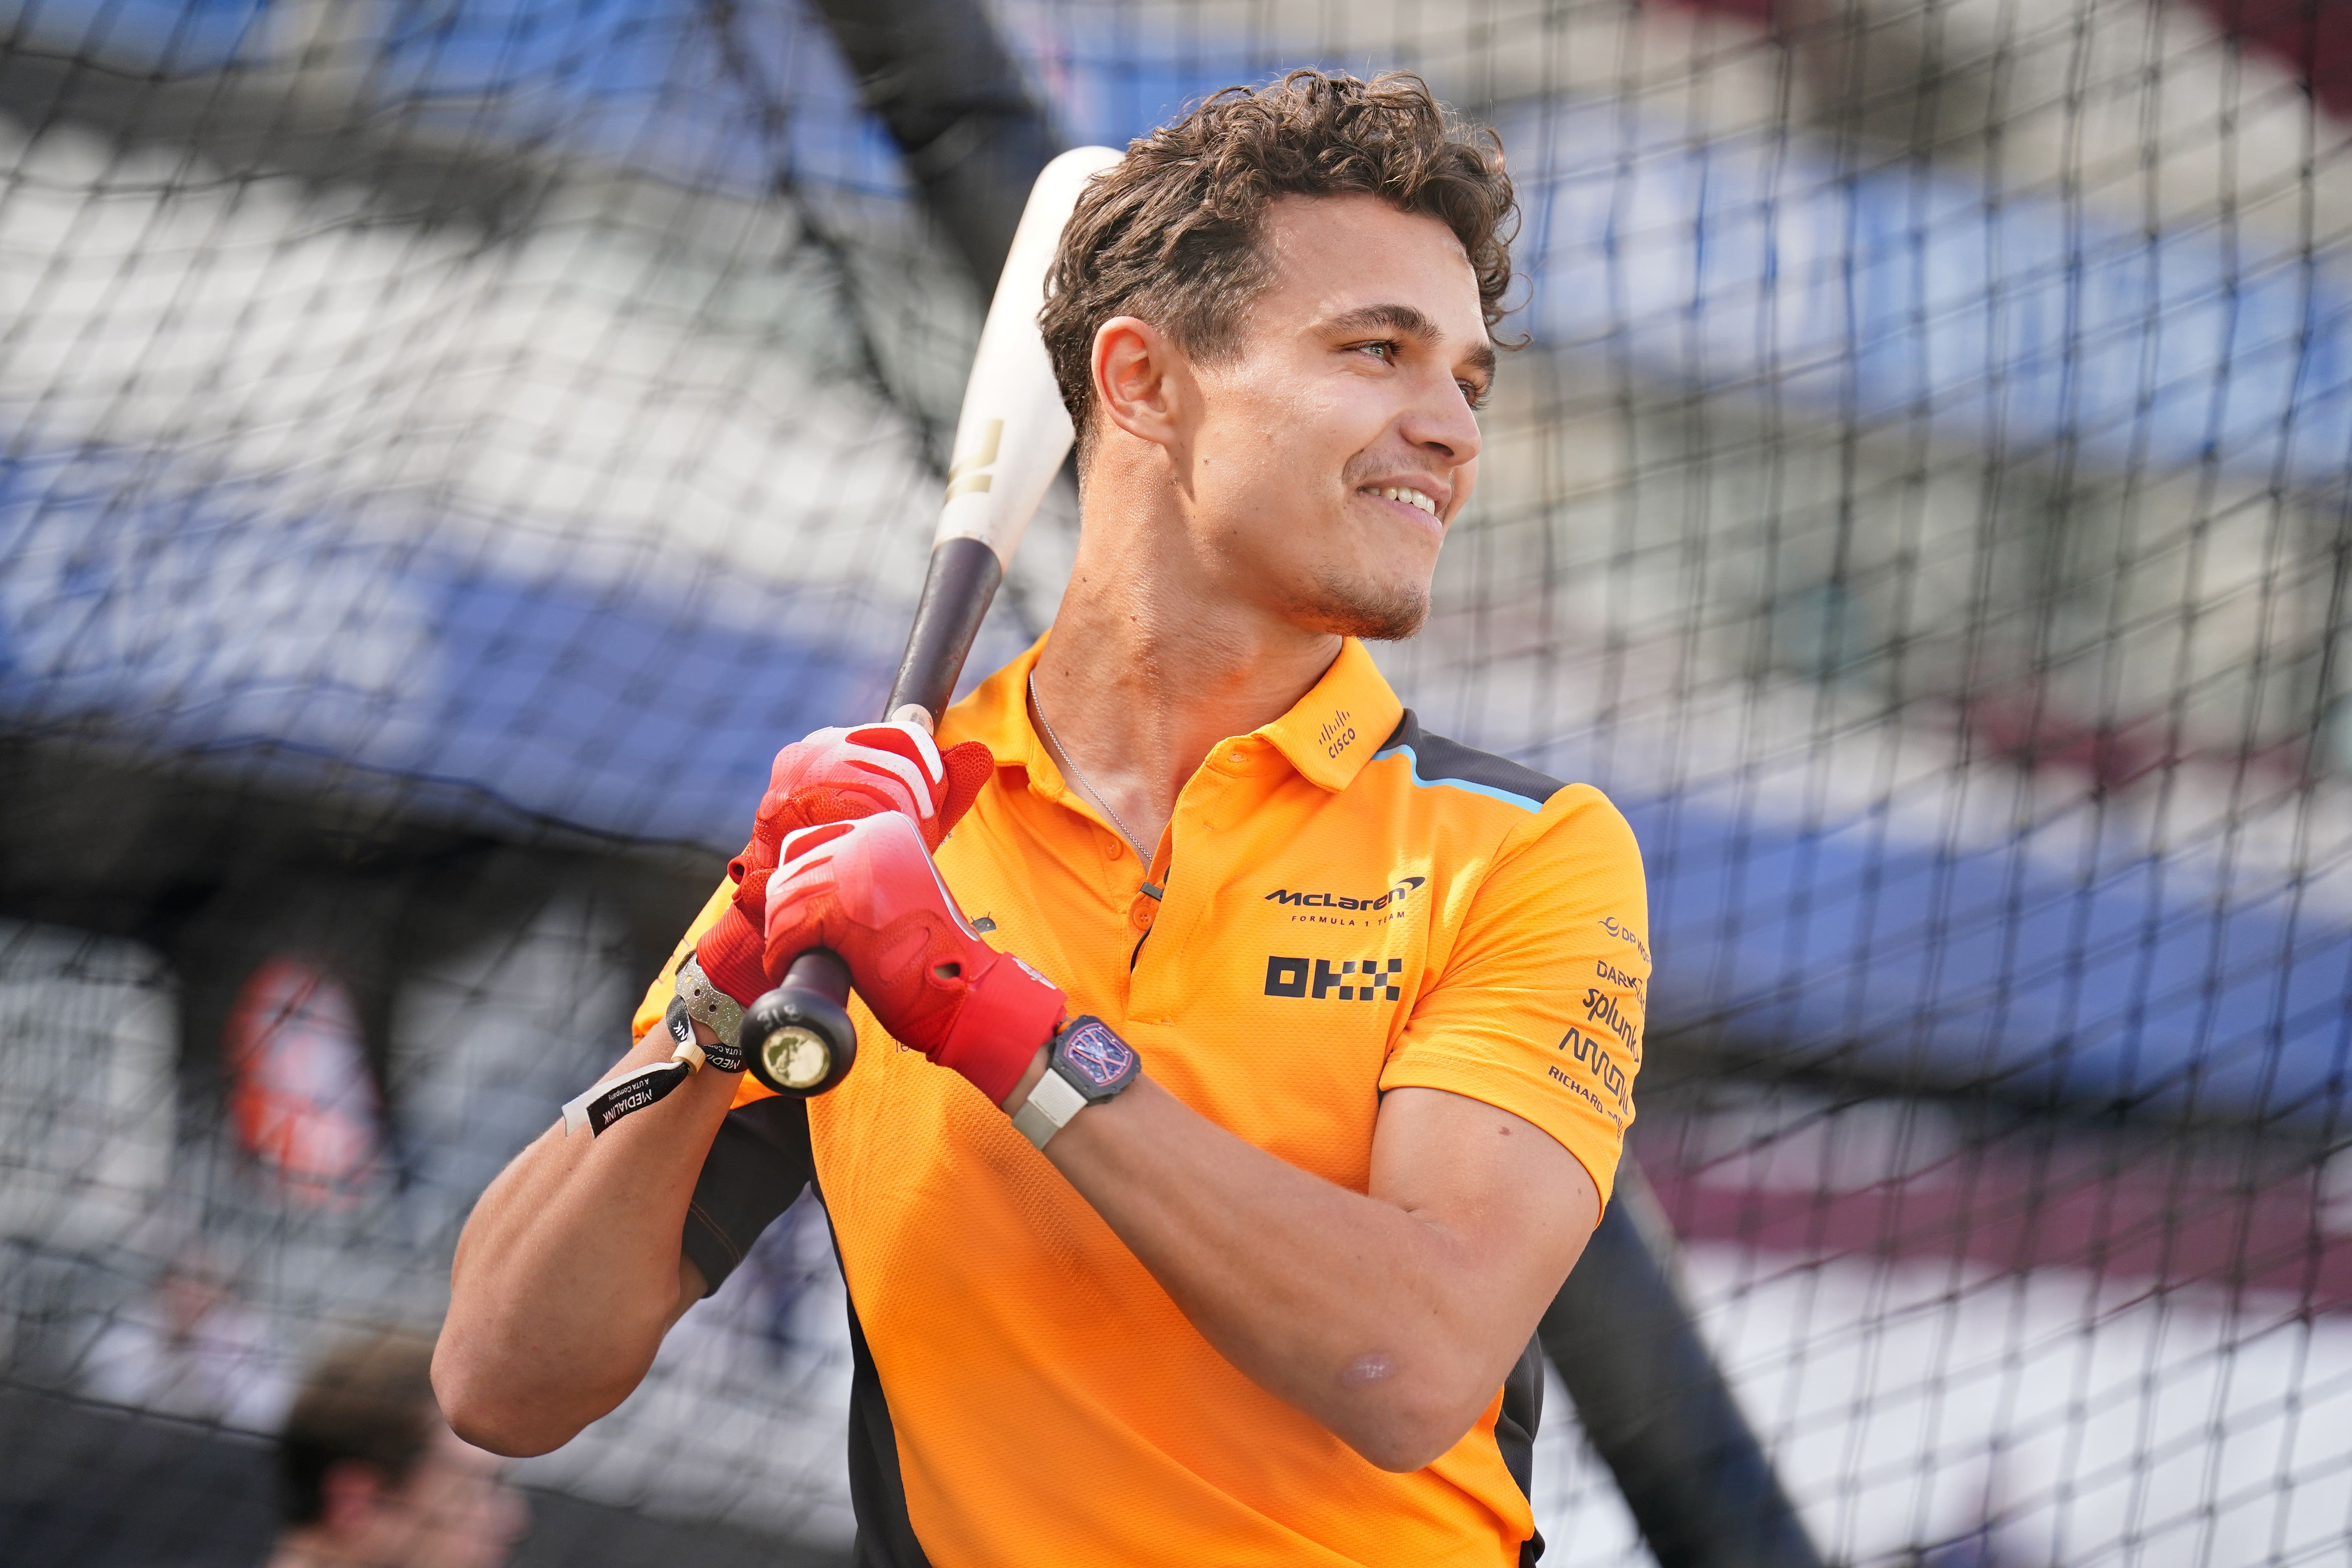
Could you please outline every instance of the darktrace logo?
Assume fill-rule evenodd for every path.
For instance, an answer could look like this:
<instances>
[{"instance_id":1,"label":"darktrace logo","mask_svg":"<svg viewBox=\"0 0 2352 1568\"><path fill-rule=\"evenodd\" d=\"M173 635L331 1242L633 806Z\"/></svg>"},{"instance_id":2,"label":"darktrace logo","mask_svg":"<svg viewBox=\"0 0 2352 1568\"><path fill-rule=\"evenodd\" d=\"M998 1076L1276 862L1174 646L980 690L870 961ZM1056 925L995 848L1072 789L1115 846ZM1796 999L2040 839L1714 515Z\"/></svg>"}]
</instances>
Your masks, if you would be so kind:
<instances>
[{"instance_id":1,"label":"darktrace logo","mask_svg":"<svg viewBox=\"0 0 2352 1568\"><path fill-rule=\"evenodd\" d=\"M1384 909L1393 903L1402 901L1425 884L1426 879L1417 876L1407 876L1399 879L1385 891L1378 895L1358 896L1337 895L1328 891L1310 891L1278 889L1264 896L1264 900L1287 905L1330 910L1371 911Z\"/></svg>"},{"instance_id":2,"label":"darktrace logo","mask_svg":"<svg viewBox=\"0 0 2352 1568\"><path fill-rule=\"evenodd\" d=\"M1264 994L1269 996L1322 999L1334 995L1343 1001L1402 1000L1401 980L1404 963L1403 958L1344 960L1335 968L1330 960L1276 955L1267 959Z\"/></svg>"},{"instance_id":3,"label":"darktrace logo","mask_svg":"<svg viewBox=\"0 0 2352 1568\"><path fill-rule=\"evenodd\" d=\"M1637 1003L1644 1002L1646 995L1645 982L1616 967L1604 959L1596 963L1596 973L1600 979L1612 983L1631 992Z\"/></svg>"}]
</instances>

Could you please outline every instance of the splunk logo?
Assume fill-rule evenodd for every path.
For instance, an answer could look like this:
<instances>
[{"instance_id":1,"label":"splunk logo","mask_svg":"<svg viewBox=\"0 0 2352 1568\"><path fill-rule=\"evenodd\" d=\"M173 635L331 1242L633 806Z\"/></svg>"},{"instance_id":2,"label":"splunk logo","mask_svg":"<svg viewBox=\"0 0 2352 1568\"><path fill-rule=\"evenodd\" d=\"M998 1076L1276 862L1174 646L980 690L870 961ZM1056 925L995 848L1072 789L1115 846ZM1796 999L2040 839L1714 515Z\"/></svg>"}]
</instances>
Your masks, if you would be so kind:
<instances>
[{"instance_id":1,"label":"splunk logo","mask_svg":"<svg viewBox=\"0 0 2352 1568\"><path fill-rule=\"evenodd\" d=\"M1393 902L1402 901L1424 884L1426 879L1417 876L1406 876L1383 893L1373 897L1350 897L1324 892L1295 891L1279 888L1265 896L1265 901L1314 908L1369 911L1384 909Z\"/></svg>"},{"instance_id":2,"label":"splunk logo","mask_svg":"<svg viewBox=\"0 0 2352 1568\"><path fill-rule=\"evenodd\" d=\"M1629 1051L1635 1048L1639 1032L1637 1021L1626 1016L1614 995L1597 987L1587 988L1581 1002L1588 1021L1601 1026L1618 1037Z\"/></svg>"},{"instance_id":3,"label":"splunk logo","mask_svg":"<svg viewBox=\"0 0 2352 1568\"><path fill-rule=\"evenodd\" d=\"M1402 957L1343 961L1336 969L1328 959L1278 956L1268 957L1264 994L1269 996L1325 998L1334 994L1341 1001L1402 1000Z\"/></svg>"}]
</instances>

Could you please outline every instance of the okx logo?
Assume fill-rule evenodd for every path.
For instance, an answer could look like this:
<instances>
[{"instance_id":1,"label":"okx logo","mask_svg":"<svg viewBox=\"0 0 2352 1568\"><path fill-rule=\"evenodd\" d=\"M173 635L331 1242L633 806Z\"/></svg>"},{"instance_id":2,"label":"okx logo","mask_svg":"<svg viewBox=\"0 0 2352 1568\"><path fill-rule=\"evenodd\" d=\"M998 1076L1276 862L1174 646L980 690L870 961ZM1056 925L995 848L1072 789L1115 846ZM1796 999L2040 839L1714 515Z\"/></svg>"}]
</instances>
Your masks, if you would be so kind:
<instances>
[{"instance_id":1,"label":"okx logo","mask_svg":"<svg viewBox=\"0 0 2352 1568\"><path fill-rule=\"evenodd\" d=\"M1328 959L1278 956L1268 957L1264 994L1269 996L1325 998L1335 994L1339 1000L1370 1001L1382 996L1391 1001L1402 1000L1401 981L1403 958L1344 960L1336 970Z\"/></svg>"}]
</instances>

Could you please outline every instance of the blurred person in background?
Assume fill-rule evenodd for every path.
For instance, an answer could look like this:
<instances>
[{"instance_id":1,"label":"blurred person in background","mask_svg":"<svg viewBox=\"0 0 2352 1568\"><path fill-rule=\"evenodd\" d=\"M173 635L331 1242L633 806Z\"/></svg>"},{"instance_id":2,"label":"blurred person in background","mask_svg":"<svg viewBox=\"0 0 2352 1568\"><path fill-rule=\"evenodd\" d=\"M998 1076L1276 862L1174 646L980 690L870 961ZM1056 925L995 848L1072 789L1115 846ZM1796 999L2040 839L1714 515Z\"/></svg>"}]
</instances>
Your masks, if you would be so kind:
<instances>
[{"instance_id":1,"label":"blurred person in background","mask_svg":"<svg viewBox=\"0 0 2352 1568\"><path fill-rule=\"evenodd\" d=\"M191 1245L178 1249L163 1266L147 1297L112 1317L89 1351L83 1366L82 1386L98 1398L130 1406L263 1434L276 1427L289 1394L286 1369L269 1345L262 1319L240 1296L228 1272L201 1248Z\"/></svg>"},{"instance_id":2,"label":"blurred person in background","mask_svg":"<svg viewBox=\"0 0 2352 1568\"><path fill-rule=\"evenodd\" d=\"M507 1561L528 1520L528 1506L504 1477L504 1461L460 1440L443 1418L430 1384L431 1340L387 1332L345 1343L322 1359L305 1378L286 1422L279 1446L283 1524L268 1568L492 1568Z\"/></svg>"}]
</instances>

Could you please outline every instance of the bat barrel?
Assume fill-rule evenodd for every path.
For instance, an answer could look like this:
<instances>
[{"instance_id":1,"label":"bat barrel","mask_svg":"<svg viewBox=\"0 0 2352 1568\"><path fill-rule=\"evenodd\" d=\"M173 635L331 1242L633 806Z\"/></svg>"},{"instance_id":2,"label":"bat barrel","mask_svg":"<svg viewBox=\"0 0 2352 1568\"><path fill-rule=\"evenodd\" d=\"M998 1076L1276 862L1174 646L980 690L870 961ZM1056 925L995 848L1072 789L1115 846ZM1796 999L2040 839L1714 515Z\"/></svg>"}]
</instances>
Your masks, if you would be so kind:
<instances>
[{"instance_id":1,"label":"bat barrel","mask_svg":"<svg viewBox=\"0 0 2352 1568\"><path fill-rule=\"evenodd\" d=\"M780 1094L804 1098L824 1092L842 1081L856 1062L856 1030L845 1006L852 984L847 965L834 952L821 948L805 952L794 960L782 984L759 997L746 1012L740 1030L748 1068L761 1083Z\"/></svg>"},{"instance_id":2,"label":"bat barrel","mask_svg":"<svg viewBox=\"0 0 2352 1568\"><path fill-rule=\"evenodd\" d=\"M1035 323L1046 272L1073 205L1088 176L1118 159L1111 149L1087 148L1062 154L1045 166L1011 238L1011 247L982 336L958 428L959 458L948 476L940 526L904 657L883 711L886 718L917 719L936 729L1004 572L1003 566L1069 449L1073 432ZM795 959L783 984L753 1002L741 1026L748 1067L760 1082L782 1094L820 1094L843 1080L855 1059L856 1037L846 1008L851 976L836 954L817 949ZM824 0L837 26L851 26L860 12Z\"/></svg>"}]
</instances>

